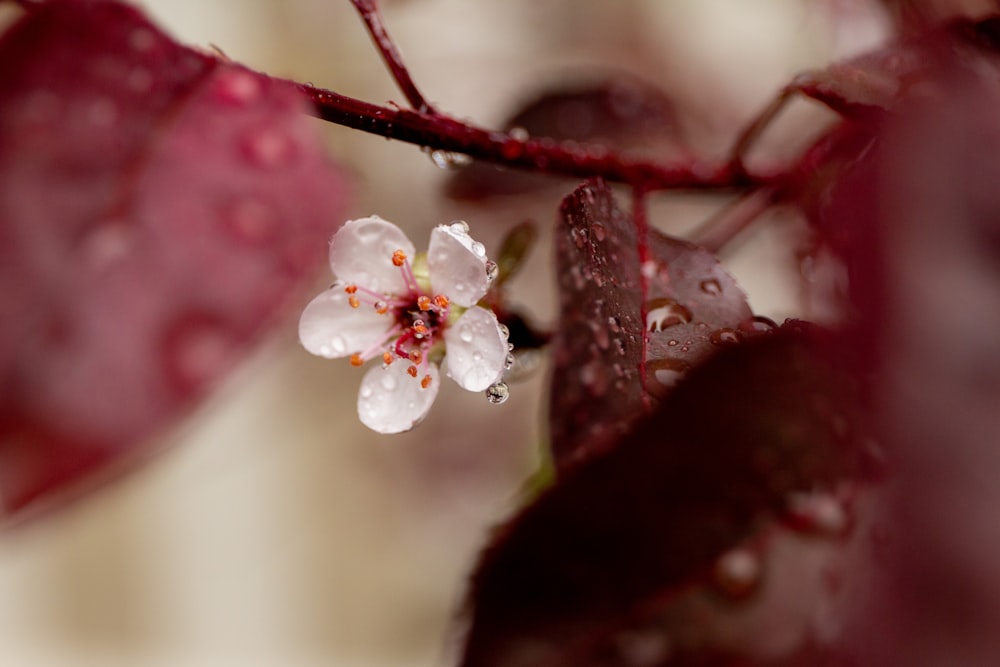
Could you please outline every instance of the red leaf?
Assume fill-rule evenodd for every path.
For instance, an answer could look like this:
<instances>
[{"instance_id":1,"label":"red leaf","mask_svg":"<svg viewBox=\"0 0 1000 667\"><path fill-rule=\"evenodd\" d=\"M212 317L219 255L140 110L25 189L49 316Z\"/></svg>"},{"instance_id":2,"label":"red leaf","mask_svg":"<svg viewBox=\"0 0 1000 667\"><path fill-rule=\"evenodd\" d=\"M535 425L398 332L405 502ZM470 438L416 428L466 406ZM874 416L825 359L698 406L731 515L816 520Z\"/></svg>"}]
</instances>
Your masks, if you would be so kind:
<instances>
[{"instance_id":1,"label":"red leaf","mask_svg":"<svg viewBox=\"0 0 1000 667\"><path fill-rule=\"evenodd\" d=\"M552 449L556 463L562 468L591 455L621 436L650 403L647 393L663 398L682 375L722 347L739 342L755 328L744 294L711 253L690 243L651 230L648 239L639 240L634 222L617 207L611 189L601 181L591 181L574 191L561 205L561 223L556 234L556 265L560 291L560 322L552 342L555 366L550 411Z\"/></svg>"},{"instance_id":2,"label":"red leaf","mask_svg":"<svg viewBox=\"0 0 1000 667\"><path fill-rule=\"evenodd\" d=\"M114 2L48 2L29 13L0 39L0 314L5 324L0 333L0 491L6 512L16 512L143 449L143 440L191 407L247 350L324 255L325 241L345 197L343 180L324 157L298 97L288 85L177 45L133 9Z\"/></svg>"},{"instance_id":3,"label":"red leaf","mask_svg":"<svg viewBox=\"0 0 1000 667\"><path fill-rule=\"evenodd\" d=\"M721 351L692 372L648 419L642 421L614 448L573 468L506 528L486 554L474 578L471 623L463 667L575 666L629 664L623 660L606 659L608 647L620 638L619 632L647 620L686 586L711 580L716 559L767 523L770 516L788 511L794 493L829 487L855 469L849 380L814 355L810 338L795 326Z\"/></svg>"},{"instance_id":4,"label":"red leaf","mask_svg":"<svg viewBox=\"0 0 1000 667\"><path fill-rule=\"evenodd\" d=\"M555 141L573 141L604 146L638 157L658 158L685 150L678 134L678 125L673 104L663 92L650 84L624 75L607 80L546 91L521 107L504 124L505 130ZM446 187L448 196L459 199L471 199L531 191L552 182L552 178L539 174L508 170L492 165L474 163L456 172L448 181Z\"/></svg>"}]
</instances>

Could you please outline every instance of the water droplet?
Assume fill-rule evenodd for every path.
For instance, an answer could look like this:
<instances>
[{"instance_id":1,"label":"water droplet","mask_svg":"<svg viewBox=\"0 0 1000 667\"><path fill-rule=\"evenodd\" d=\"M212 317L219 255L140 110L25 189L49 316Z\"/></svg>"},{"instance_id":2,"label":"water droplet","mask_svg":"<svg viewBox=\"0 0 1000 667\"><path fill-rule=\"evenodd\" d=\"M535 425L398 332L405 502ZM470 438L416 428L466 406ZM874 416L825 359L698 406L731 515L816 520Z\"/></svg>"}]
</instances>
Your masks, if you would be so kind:
<instances>
[{"instance_id":1,"label":"water droplet","mask_svg":"<svg viewBox=\"0 0 1000 667\"><path fill-rule=\"evenodd\" d=\"M474 254L479 257L486 257L486 252L484 244L477 242L472 242L471 249Z\"/></svg>"},{"instance_id":2,"label":"water droplet","mask_svg":"<svg viewBox=\"0 0 1000 667\"><path fill-rule=\"evenodd\" d=\"M762 567L759 558L755 553L743 548L736 548L722 555L716 562L713 571L713 580L717 587L725 594L733 598L743 597L755 590L760 579Z\"/></svg>"},{"instance_id":3,"label":"water droplet","mask_svg":"<svg viewBox=\"0 0 1000 667\"><path fill-rule=\"evenodd\" d=\"M380 379L380 383L383 389L388 392L392 392L396 389L397 385L397 381L395 377L388 372L384 372Z\"/></svg>"},{"instance_id":4,"label":"water droplet","mask_svg":"<svg viewBox=\"0 0 1000 667\"><path fill-rule=\"evenodd\" d=\"M373 393L373 389L367 384L363 384L360 389L360 396L366 399L371 397Z\"/></svg>"},{"instance_id":5,"label":"water droplet","mask_svg":"<svg viewBox=\"0 0 1000 667\"><path fill-rule=\"evenodd\" d=\"M594 268L591 275L593 282L599 287L603 287L604 283L604 278L603 274L600 269Z\"/></svg>"},{"instance_id":6,"label":"water droplet","mask_svg":"<svg viewBox=\"0 0 1000 667\"><path fill-rule=\"evenodd\" d=\"M455 291L458 292L463 293L465 292L467 288L466 284L462 283L456 283L454 286Z\"/></svg>"},{"instance_id":7,"label":"water droplet","mask_svg":"<svg viewBox=\"0 0 1000 667\"><path fill-rule=\"evenodd\" d=\"M130 71L127 77L126 83L129 89L136 93L141 94L147 93L152 89L154 80L152 75L147 69L140 67L136 67Z\"/></svg>"},{"instance_id":8,"label":"water droplet","mask_svg":"<svg viewBox=\"0 0 1000 667\"><path fill-rule=\"evenodd\" d=\"M471 330L468 326L462 326L459 330L459 336L462 341L466 343L471 343L474 337L474 336Z\"/></svg>"},{"instance_id":9,"label":"water droplet","mask_svg":"<svg viewBox=\"0 0 1000 667\"><path fill-rule=\"evenodd\" d=\"M89 265L96 268L105 268L117 263L129 256L135 241L135 231L127 220L117 219L111 219L103 222L88 231L82 240L82 253Z\"/></svg>"},{"instance_id":10,"label":"water droplet","mask_svg":"<svg viewBox=\"0 0 1000 667\"><path fill-rule=\"evenodd\" d=\"M481 352L477 350L472 353L472 357L473 361L478 362L482 360L483 356Z\"/></svg>"},{"instance_id":11,"label":"water droplet","mask_svg":"<svg viewBox=\"0 0 1000 667\"><path fill-rule=\"evenodd\" d=\"M700 282L699 286L701 291L711 296L719 296L722 292L722 288L720 283L714 279L708 279Z\"/></svg>"},{"instance_id":12,"label":"water droplet","mask_svg":"<svg viewBox=\"0 0 1000 667\"><path fill-rule=\"evenodd\" d=\"M625 356L626 352L625 345L621 338L614 338L613 340L615 347L617 353L621 356Z\"/></svg>"},{"instance_id":13,"label":"water droplet","mask_svg":"<svg viewBox=\"0 0 1000 667\"><path fill-rule=\"evenodd\" d=\"M609 316L607 319L609 329L613 332L617 333L621 330L619 318L614 316Z\"/></svg>"},{"instance_id":14,"label":"water droplet","mask_svg":"<svg viewBox=\"0 0 1000 667\"><path fill-rule=\"evenodd\" d=\"M338 335L334 336L330 339L330 345L334 353L338 355L341 355L347 352L346 346L346 342L344 338Z\"/></svg>"},{"instance_id":15,"label":"water droplet","mask_svg":"<svg viewBox=\"0 0 1000 667\"><path fill-rule=\"evenodd\" d=\"M438 149L439 150L432 150L429 154L431 160L436 167L443 169L454 169L465 165L472 161L467 155Z\"/></svg>"},{"instance_id":16,"label":"water droplet","mask_svg":"<svg viewBox=\"0 0 1000 667\"><path fill-rule=\"evenodd\" d=\"M571 237L573 241L577 248L581 249L585 247L587 239L586 232L582 229L577 227L571 228Z\"/></svg>"},{"instance_id":17,"label":"water droplet","mask_svg":"<svg viewBox=\"0 0 1000 667\"><path fill-rule=\"evenodd\" d=\"M208 382L222 375L229 367L234 359L235 344L224 324L208 316L199 315L183 319L170 330L165 340L165 358L169 375L184 392L203 386Z\"/></svg>"},{"instance_id":18,"label":"water droplet","mask_svg":"<svg viewBox=\"0 0 1000 667\"><path fill-rule=\"evenodd\" d=\"M720 346L736 345L740 343L742 336L738 330L730 328L722 328L712 332L709 337L710 342L715 345Z\"/></svg>"},{"instance_id":19,"label":"water droplet","mask_svg":"<svg viewBox=\"0 0 1000 667\"><path fill-rule=\"evenodd\" d=\"M530 138L530 134L526 128L518 126L510 128L507 132L510 137L518 141L526 141Z\"/></svg>"},{"instance_id":20,"label":"water droplet","mask_svg":"<svg viewBox=\"0 0 1000 667\"><path fill-rule=\"evenodd\" d=\"M663 393L667 390L672 389L684 376L690 368L689 364L683 360L672 358L665 358L648 363L647 368L660 389L659 393Z\"/></svg>"},{"instance_id":21,"label":"water droplet","mask_svg":"<svg viewBox=\"0 0 1000 667\"><path fill-rule=\"evenodd\" d=\"M849 519L846 509L840 501L830 493L816 491L812 492L794 492L788 495L786 502L787 512L794 526L807 530L830 534L840 534L849 526Z\"/></svg>"},{"instance_id":22,"label":"water droplet","mask_svg":"<svg viewBox=\"0 0 1000 667\"><path fill-rule=\"evenodd\" d=\"M505 358L504 367L505 370L510 370L514 366L515 362L515 357L512 353L508 353Z\"/></svg>"},{"instance_id":23,"label":"water droplet","mask_svg":"<svg viewBox=\"0 0 1000 667\"><path fill-rule=\"evenodd\" d=\"M672 299L666 298L650 300L646 305L646 329L650 332L660 332L669 327L690 322L692 318L692 312L685 306Z\"/></svg>"},{"instance_id":24,"label":"water droplet","mask_svg":"<svg viewBox=\"0 0 1000 667\"><path fill-rule=\"evenodd\" d=\"M499 275L499 267L497 263L491 260L487 260L485 265L486 277L489 282L493 282Z\"/></svg>"},{"instance_id":25,"label":"water droplet","mask_svg":"<svg viewBox=\"0 0 1000 667\"><path fill-rule=\"evenodd\" d=\"M223 213L223 221L227 229L239 240L252 244L257 245L274 238L279 228L279 222L273 210L266 204L254 198L243 198L231 203Z\"/></svg>"},{"instance_id":26,"label":"water droplet","mask_svg":"<svg viewBox=\"0 0 1000 667\"><path fill-rule=\"evenodd\" d=\"M287 166L295 156L295 146L289 137L273 128L263 128L254 131L247 135L243 145L245 154L255 163L261 167L272 168Z\"/></svg>"},{"instance_id":27,"label":"water droplet","mask_svg":"<svg viewBox=\"0 0 1000 667\"><path fill-rule=\"evenodd\" d=\"M600 350L607 350L610 345L610 337L607 328L601 323L594 320L589 320L588 323L594 335L594 339Z\"/></svg>"},{"instance_id":28,"label":"water droplet","mask_svg":"<svg viewBox=\"0 0 1000 667\"><path fill-rule=\"evenodd\" d=\"M153 49L156 43L156 37L152 31L144 28L139 28L131 32L129 36L129 44L134 51L143 52L147 52Z\"/></svg>"},{"instance_id":29,"label":"water droplet","mask_svg":"<svg viewBox=\"0 0 1000 667\"><path fill-rule=\"evenodd\" d=\"M260 96L262 91L260 79L246 70L236 69L221 74L215 83L215 93L220 100L231 104L245 106L255 102Z\"/></svg>"},{"instance_id":30,"label":"water droplet","mask_svg":"<svg viewBox=\"0 0 1000 667\"><path fill-rule=\"evenodd\" d=\"M463 220L454 220L450 225L452 231L458 234L469 234L470 228L467 222Z\"/></svg>"},{"instance_id":31,"label":"water droplet","mask_svg":"<svg viewBox=\"0 0 1000 667\"><path fill-rule=\"evenodd\" d=\"M591 231L594 238L598 241L604 241L606 237L606 230L604 226L600 223L595 222L591 226Z\"/></svg>"},{"instance_id":32,"label":"water droplet","mask_svg":"<svg viewBox=\"0 0 1000 667\"><path fill-rule=\"evenodd\" d=\"M673 347L677 346L679 342L675 339L670 339L667 343L668 346Z\"/></svg>"},{"instance_id":33,"label":"water droplet","mask_svg":"<svg viewBox=\"0 0 1000 667\"><path fill-rule=\"evenodd\" d=\"M574 263L570 268L569 274L574 286L577 291L581 290L585 287L586 283L579 266Z\"/></svg>"},{"instance_id":34,"label":"water droplet","mask_svg":"<svg viewBox=\"0 0 1000 667\"><path fill-rule=\"evenodd\" d=\"M601 363L596 359L583 366L580 370L580 379L582 383L589 391L593 396L602 396L606 391L609 380L610 379Z\"/></svg>"},{"instance_id":35,"label":"water droplet","mask_svg":"<svg viewBox=\"0 0 1000 667\"><path fill-rule=\"evenodd\" d=\"M505 325L501 323L498 327L501 337L505 339L509 339L510 333L509 328Z\"/></svg>"},{"instance_id":36,"label":"water droplet","mask_svg":"<svg viewBox=\"0 0 1000 667\"><path fill-rule=\"evenodd\" d=\"M493 404L500 404L505 402L509 397L509 388L507 384L501 381L489 386L485 392L488 401Z\"/></svg>"},{"instance_id":37,"label":"water droplet","mask_svg":"<svg viewBox=\"0 0 1000 667\"><path fill-rule=\"evenodd\" d=\"M752 319L741 324L741 328L753 332L767 332L775 329L779 326L772 319L762 316L754 316Z\"/></svg>"},{"instance_id":38,"label":"water droplet","mask_svg":"<svg viewBox=\"0 0 1000 667\"><path fill-rule=\"evenodd\" d=\"M656 277L658 270L658 264L653 260L645 260L640 267L640 272L643 277L650 280Z\"/></svg>"},{"instance_id":39,"label":"water droplet","mask_svg":"<svg viewBox=\"0 0 1000 667\"><path fill-rule=\"evenodd\" d=\"M118 109L114 101L106 97L99 97L88 104L84 112L86 120L93 125L100 128L112 128L118 119Z\"/></svg>"}]
</instances>

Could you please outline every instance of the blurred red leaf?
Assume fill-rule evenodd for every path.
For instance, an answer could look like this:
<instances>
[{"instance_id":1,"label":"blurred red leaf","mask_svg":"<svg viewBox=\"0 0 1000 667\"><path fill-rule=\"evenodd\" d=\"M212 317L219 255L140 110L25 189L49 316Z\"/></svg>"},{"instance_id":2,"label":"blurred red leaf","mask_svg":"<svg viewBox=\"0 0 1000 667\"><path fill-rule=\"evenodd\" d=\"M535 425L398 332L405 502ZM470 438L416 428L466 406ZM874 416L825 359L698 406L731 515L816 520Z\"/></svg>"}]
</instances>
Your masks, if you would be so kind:
<instances>
[{"instance_id":1,"label":"blurred red leaf","mask_svg":"<svg viewBox=\"0 0 1000 667\"><path fill-rule=\"evenodd\" d=\"M722 350L692 371L649 418L640 421L616 447L571 469L550 489L502 530L475 573L470 603L472 617L463 667L569 666L630 664L622 657L608 657L609 646L621 639L620 632L651 618L686 587L714 580L731 594L733 582L720 582L713 568L722 555L769 523L769 517L786 514L800 493L829 488L856 470L850 380L815 356L811 336L793 325Z\"/></svg>"},{"instance_id":2,"label":"blurred red leaf","mask_svg":"<svg viewBox=\"0 0 1000 667\"><path fill-rule=\"evenodd\" d=\"M0 333L0 499L7 513L17 512L141 451L146 438L188 409L244 354L324 256L325 242L346 196L344 179L324 157L298 95L286 84L176 44L134 9L116 2L50 2L33 9L0 38L0 313L5 323Z\"/></svg>"},{"instance_id":3,"label":"blurred red leaf","mask_svg":"<svg viewBox=\"0 0 1000 667\"><path fill-rule=\"evenodd\" d=\"M681 140L673 104L663 91L648 83L623 74L608 79L572 86L565 85L541 94L519 108L503 125L506 131L530 137L545 138L555 141L572 141L597 145L638 157L659 158L686 150ZM552 176L506 169L492 165L474 162L453 174L445 185L448 196L459 199L469 199L528 192L553 182Z\"/></svg>"}]
</instances>

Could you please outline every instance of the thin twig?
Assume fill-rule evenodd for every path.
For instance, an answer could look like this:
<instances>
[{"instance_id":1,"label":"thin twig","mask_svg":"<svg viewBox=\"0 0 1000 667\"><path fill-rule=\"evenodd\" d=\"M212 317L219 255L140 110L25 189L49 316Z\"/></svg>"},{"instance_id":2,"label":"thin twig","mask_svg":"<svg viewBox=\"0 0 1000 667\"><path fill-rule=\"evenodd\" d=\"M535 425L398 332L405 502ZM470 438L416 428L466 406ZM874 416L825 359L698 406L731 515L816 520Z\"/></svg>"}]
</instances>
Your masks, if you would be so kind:
<instances>
[{"instance_id":1,"label":"thin twig","mask_svg":"<svg viewBox=\"0 0 1000 667\"><path fill-rule=\"evenodd\" d=\"M294 84L311 100L316 117L336 124L433 149L463 154L476 159L512 168L584 178L601 177L608 181L629 184L648 192L667 189L676 190L736 189L784 182L790 175L786 172L743 174L727 163L712 163L688 160L676 163L659 163L628 158L603 146L561 142L548 138L522 139L503 132L486 130L444 115L380 106L305 84Z\"/></svg>"},{"instance_id":2,"label":"thin twig","mask_svg":"<svg viewBox=\"0 0 1000 667\"><path fill-rule=\"evenodd\" d=\"M405 65L399 52L387 31L376 0L351 0L362 19L370 36L378 49L383 60L390 73L412 107L421 112L431 115L437 114L434 108L427 102L416 86Z\"/></svg>"},{"instance_id":3,"label":"thin twig","mask_svg":"<svg viewBox=\"0 0 1000 667\"><path fill-rule=\"evenodd\" d=\"M764 187L753 191L725 207L701 225L690 237L692 241L713 253L717 254L766 210L776 202L778 190L772 187Z\"/></svg>"}]
</instances>

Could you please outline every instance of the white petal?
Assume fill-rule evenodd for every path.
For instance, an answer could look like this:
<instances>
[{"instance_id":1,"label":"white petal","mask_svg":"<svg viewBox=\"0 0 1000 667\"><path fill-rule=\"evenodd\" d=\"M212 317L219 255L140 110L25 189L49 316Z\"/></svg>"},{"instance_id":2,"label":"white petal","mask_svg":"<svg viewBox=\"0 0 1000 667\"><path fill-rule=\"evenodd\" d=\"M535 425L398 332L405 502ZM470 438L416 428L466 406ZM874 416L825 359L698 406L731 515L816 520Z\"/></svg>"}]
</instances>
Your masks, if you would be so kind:
<instances>
[{"instance_id":1,"label":"white petal","mask_svg":"<svg viewBox=\"0 0 1000 667\"><path fill-rule=\"evenodd\" d=\"M329 358L337 358L364 351L375 345L395 323L390 315L379 315L371 305L363 304L358 308L352 308L342 286L335 286L315 297L305 308L300 318L299 327L300 342L310 353Z\"/></svg>"},{"instance_id":2,"label":"white petal","mask_svg":"<svg viewBox=\"0 0 1000 667\"><path fill-rule=\"evenodd\" d=\"M338 279L346 283L352 283L380 293L401 294L406 293L406 284L402 276L401 269L393 264L392 257L395 250L402 250L411 261L415 252L414 246L399 227L377 216L348 221L332 237L329 256L331 268Z\"/></svg>"},{"instance_id":3,"label":"white petal","mask_svg":"<svg viewBox=\"0 0 1000 667\"><path fill-rule=\"evenodd\" d=\"M447 375L457 382L463 388L470 391L483 391L500 378L508 351L507 341L501 332L496 316L488 310L475 306L465 312L452 326L445 330L446 354L445 361Z\"/></svg>"},{"instance_id":4,"label":"white petal","mask_svg":"<svg viewBox=\"0 0 1000 667\"><path fill-rule=\"evenodd\" d=\"M371 429L382 434L400 433L410 429L422 420L431 407L439 389L439 372L434 364L425 365L416 379L407 373L408 363L399 359L387 367L375 366L365 374L359 390L358 411L360 420ZM432 380L426 389L421 386L422 376L430 374Z\"/></svg>"},{"instance_id":5,"label":"white petal","mask_svg":"<svg viewBox=\"0 0 1000 667\"><path fill-rule=\"evenodd\" d=\"M438 225L431 233L427 258L430 283L434 292L446 295L453 302L464 307L473 306L486 292L489 284L486 271L486 254L483 245L475 241L458 225Z\"/></svg>"}]
</instances>

